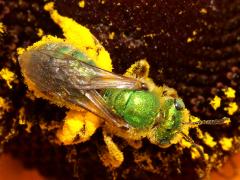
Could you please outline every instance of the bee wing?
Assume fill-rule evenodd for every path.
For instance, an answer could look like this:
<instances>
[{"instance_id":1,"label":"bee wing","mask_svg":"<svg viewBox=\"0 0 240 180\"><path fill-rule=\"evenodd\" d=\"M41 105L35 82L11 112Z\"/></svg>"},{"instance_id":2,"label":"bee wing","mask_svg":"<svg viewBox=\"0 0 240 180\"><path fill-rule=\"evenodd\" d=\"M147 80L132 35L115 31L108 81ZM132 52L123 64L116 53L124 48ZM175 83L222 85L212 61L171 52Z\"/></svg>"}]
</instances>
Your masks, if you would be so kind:
<instances>
[{"instance_id":1,"label":"bee wing","mask_svg":"<svg viewBox=\"0 0 240 180\"><path fill-rule=\"evenodd\" d=\"M56 69L66 67L63 70L66 76L71 76L70 80L74 78L75 86L76 84L78 89L86 89L84 90L99 89L119 88L126 89L146 89L147 85L135 78L131 78L120 75L118 75L89 64L85 61L94 62L87 58L84 54L78 50L72 50L72 52L65 53L60 51L59 50L62 45L63 47L70 46L69 48L74 49L69 45L65 45L67 44L61 45L61 43L53 46L49 49L49 44L41 47L35 50L40 54L49 56L49 59L57 59L57 61L52 61L50 66L56 67ZM74 57L73 54L77 51L78 53L82 53L81 59Z\"/></svg>"},{"instance_id":2,"label":"bee wing","mask_svg":"<svg viewBox=\"0 0 240 180\"><path fill-rule=\"evenodd\" d=\"M76 77L78 78L79 86L80 89L90 90L93 89L107 89L111 88L128 89L136 89L134 90L146 89L146 85L138 80L133 78L126 77L112 73L96 67L83 62L80 62L82 68L90 70L91 70L93 74L95 75L88 79L87 80L86 78L84 83L81 81L82 77L79 73Z\"/></svg>"},{"instance_id":3,"label":"bee wing","mask_svg":"<svg viewBox=\"0 0 240 180\"><path fill-rule=\"evenodd\" d=\"M71 104L75 105L80 106L91 112L104 119L109 124L114 125L120 128L124 128L128 130L129 126L122 118L115 114L111 108L107 105L105 101L99 93L95 90L79 90L78 97L73 98L71 95L64 98L65 102L63 102L66 106L71 107L73 106ZM84 94L84 97L81 97L79 99L79 95L81 96L81 94Z\"/></svg>"},{"instance_id":4,"label":"bee wing","mask_svg":"<svg viewBox=\"0 0 240 180\"><path fill-rule=\"evenodd\" d=\"M105 101L99 93L95 90L84 90L84 95L93 103L100 114L108 123L116 126L121 128L125 128L128 129L129 127L129 126L121 117L114 113L114 111L107 105Z\"/></svg>"},{"instance_id":5,"label":"bee wing","mask_svg":"<svg viewBox=\"0 0 240 180\"><path fill-rule=\"evenodd\" d=\"M49 100L59 105L64 105L70 108L74 106L80 106L90 111L103 118L110 123L120 127L128 128L128 124L111 109L106 103L100 94L95 89L102 88L124 88L135 89L138 82L137 80L119 76L87 64L67 54L60 54L55 50L47 50L43 48L37 48L24 52L19 58L20 65L27 84L31 90L32 90L39 96Z\"/></svg>"}]
</instances>

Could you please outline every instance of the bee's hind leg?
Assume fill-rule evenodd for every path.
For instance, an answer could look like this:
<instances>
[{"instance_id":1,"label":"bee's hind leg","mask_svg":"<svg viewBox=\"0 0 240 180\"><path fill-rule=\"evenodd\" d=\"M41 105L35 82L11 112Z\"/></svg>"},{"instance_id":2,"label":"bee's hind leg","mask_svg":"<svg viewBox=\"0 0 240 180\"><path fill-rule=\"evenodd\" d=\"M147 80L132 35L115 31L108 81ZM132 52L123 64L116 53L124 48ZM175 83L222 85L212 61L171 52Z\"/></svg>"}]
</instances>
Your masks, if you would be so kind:
<instances>
[{"instance_id":1,"label":"bee's hind leg","mask_svg":"<svg viewBox=\"0 0 240 180\"><path fill-rule=\"evenodd\" d=\"M70 110L67 114L63 122L64 122L63 127L58 130L56 135L57 137L56 143L60 143L66 145L77 144L89 140L91 136L95 133L96 129L100 126L100 118L88 111L84 109L80 111Z\"/></svg>"},{"instance_id":2,"label":"bee's hind leg","mask_svg":"<svg viewBox=\"0 0 240 180\"><path fill-rule=\"evenodd\" d=\"M124 157L123 153L119 148L113 141L111 137L107 135L107 134L103 129L103 135L104 141L106 145L106 148L101 149L100 152L100 158L102 161L104 165L104 166L108 167L112 169L118 168L122 163L124 159Z\"/></svg>"}]
</instances>

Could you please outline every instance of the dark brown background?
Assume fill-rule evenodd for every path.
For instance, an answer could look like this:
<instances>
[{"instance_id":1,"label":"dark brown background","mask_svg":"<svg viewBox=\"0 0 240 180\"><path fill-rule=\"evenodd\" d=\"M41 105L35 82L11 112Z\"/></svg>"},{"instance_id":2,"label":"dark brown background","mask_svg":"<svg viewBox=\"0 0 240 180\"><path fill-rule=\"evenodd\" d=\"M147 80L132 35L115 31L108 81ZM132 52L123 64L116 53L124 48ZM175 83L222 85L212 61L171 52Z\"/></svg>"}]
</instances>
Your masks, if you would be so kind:
<instances>
[{"instance_id":1,"label":"dark brown background","mask_svg":"<svg viewBox=\"0 0 240 180\"><path fill-rule=\"evenodd\" d=\"M204 119L220 118L228 115L222 108L230 101L224 97L220 88L231 85L236 91L236 101L239 105L240 43L240 0L223 0L219 1L209 0L161 0L157 1L151 0L127 0L105 1L104 4L97 0L86 0L84 8L78 7L78 1L60 0L55 3L60 14L70 17L89 28L94 35L98 38L109 52L113 61L114 72L123 73L131 64L140 59L146 58L151 66L150 75L158 85L165 84L176 89L192 114ZM97 153L102 146L101 129L92 137L91 141L73 147L59 146L50 143L49 140L54 136L54 132L42 132L37 124L41 120L49 124L52 120L62 122L66 109L57 107L41 99L32 100L26 97L26 91L17 61L16 47L26 47L40 39L37 35L37 29L42 28L45 33L62 37L62 32L51 20L48 13L43 10L44 2L39 0L27 1L28 0L16 1L0 0L0 21L7 27L7 32L0 39L0 68L7 67L18 75L19 82L10 90L2 79L0 83L0 96L8 99L12 105L12 109L0 121L0 126L5 128L0 140L3 140L13 126L18 135L3 145L3 151L10 153L22 161L26 167L36 167L43 175L57 179L73 179L73 165L65 157L67 153L72 152L74 148L78 154L73 154L70 159L76 160L78 176L81 179L112 179L112 173L102 166ZM133 179L182 178L197 178L196 167L205 170L206 164L200 161L192 161L188 150L184 150L183 154L179 152L177 146L173 146L167 149L161 149L144 140L144 147L137 151L128 146L123 140L116 137L115 141L120 144L125 156L125 160L122 166L116 172L119 178ZM224 136L231 137L239 135L239 111L231 117L233 123L228 127L215 126L211 127L203 126L202 131L207 131L217 140ZM25 132L23 126L18 125L14 126L13 120L18 117L18 111L22 106L26 109L26 118L34 124L31 134ZM134 162L133 153L146 153L152 159L154 166L160 168L158 174L147 171L145 162L139 163ZM208 103L216 94L223 97L223 106L215 112ZM198 139L194 130L190 133L196 143L202 144L209 155L221 152L220 146L211 149ZM212 163L211 168L221 164L223 157L228 156L231 152L222 152L217 161ZM112 40L107 37L111 32L115 32L115 38ZM239 147L236 140L232 151L236 151ZM161 152L162 160L157 157L157 152ZM187 38L193 38L193 42L187 42ZM208 13L203 13L204 8ZM148 34L156 34L152 37ZM181 168L181 174L177 169ZM175 154L178 158L173 158ZM194 30L197 34L193 35Z\"/></svg>"}]
</instances>

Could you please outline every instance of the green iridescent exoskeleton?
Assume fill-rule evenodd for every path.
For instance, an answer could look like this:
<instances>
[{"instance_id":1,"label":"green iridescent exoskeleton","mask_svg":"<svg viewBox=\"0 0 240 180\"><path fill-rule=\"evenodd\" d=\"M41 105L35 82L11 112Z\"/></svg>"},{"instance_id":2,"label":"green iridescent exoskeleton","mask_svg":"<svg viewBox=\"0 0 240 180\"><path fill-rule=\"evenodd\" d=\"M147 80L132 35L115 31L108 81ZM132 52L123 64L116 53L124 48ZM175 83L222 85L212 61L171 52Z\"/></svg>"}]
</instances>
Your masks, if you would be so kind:
<instances>
[{"instance_id":1,"label":"green iridescent exoskeleton","mask_svg":"<svg viewBox=\"0 0 240 180\"><path fill-rule=\"evenodd\" d=\"M95 65L94 61L87 56L82 52L75 48L70 45L62 43L57 43L59 44L54 43L50 43L45 46L43 46L41 47L42 51L47 53L47 51L49 51L53 54L50 55L54 57L54 58L58 58L62 59L66 57L66 55L67 55L76 59L77 60L81 61L94 66Z\"/></svg>"},{"instance_id":2,"label":"green iridescent exoskeleton","mask_svg":"<svg viewBox=\"0 0 240 180\"><path fill-rule=\"evenodd\" d=\"M129 124L133 127L135 128L144 129L151 127L151 126L154 122L158 113L159 113L160 109L160 105L156 95L148 91L140 91L130 90L108 89L104 94L104 98L106 101L116 112L119 115Z\"/></svg>"},{"instance_id":3,"label":"green iridescent exoskeleton","mask_svg":"<svg viewBox=\"0 0 240 180\"><path fill-rule=\"evenodd\" d=\"M160 100L162 100L162 106L161 115L163 120L159 122L159 124L156 128L156 136L159 144L164 145L166 145L171 144L171 140L181 131L183 120L185 115L183 110L185 109L185 106L181 98L173 98L167 97L169 98L164 97Z\"/></svg>"},{"instance_id":4,"label":"green iridescent exoskeleton","mask_svg":"<svg viewBox=\"0 0 240 180\"><path fill-rule=\"evenodd\" d=\"M103 96L109 106L110 105L114 109L116 113L124 119L129 124L136 129L141 130L147 129L154 132L154 139L155 144L162 146L167 146L171 144L171 140L181 131L182 126L182 122L185 115L184 112L185 106L181 98L174 98L169 96L165 96L159 97L153 92L147 91L123 90L115 89L109 89L105 91L104 96Z\"/></svg>"}]
</instances>

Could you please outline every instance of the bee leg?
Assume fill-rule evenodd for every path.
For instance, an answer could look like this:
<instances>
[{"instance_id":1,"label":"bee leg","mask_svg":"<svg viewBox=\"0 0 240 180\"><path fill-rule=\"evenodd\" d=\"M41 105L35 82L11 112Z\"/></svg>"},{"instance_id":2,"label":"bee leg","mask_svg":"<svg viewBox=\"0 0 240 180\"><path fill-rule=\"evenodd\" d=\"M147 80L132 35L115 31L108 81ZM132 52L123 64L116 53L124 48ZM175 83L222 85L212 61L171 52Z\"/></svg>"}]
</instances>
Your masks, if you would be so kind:
<instances>
[{"instance_id":1,"label":"bee leg","mask_svg":"<svg viewBox=\"0 0 240 180\"><path fill-rule=\"evenodd\" d=\"M146 79L148 77L149 73L150 66L147 61L146 59L141 59L143 60L140 60L136 62L132 65L131 66L131 67L127 69L126 73L124 75L129 77L133 77L139 79Z\"/></svg>"},{"instance_id":2,"label":"bee leg","mask_svg":"<svg viewBox=\"0 0 240 180\"><path fill-rule=\"evenodd\" d=\"M106 145L107 148L102 150L100 153L100 158L102 161L104 165L104 166L108 167L112 169L118 168L122 163L124 159L124 157L123 153L119 148L113 141L111 137L107 135L108 134L104 131L103 130L103 135L104 141Z\"/></svg>"},{"instance_id":3,"label":"bee leg","mask_svg":"<svg viewBox=\"0 0 240 180\"><path fill-rule=\"evenodd\" d=\"M84 109L83 109L79 111L72 110L68 111L66 116L64 120L64 123L61 129L58 130L56 135L59 142L65 145L76 144L89 140L92 135L93 135L100 124L100 118L88 111Z\"/></svg>"}]
</instances>

